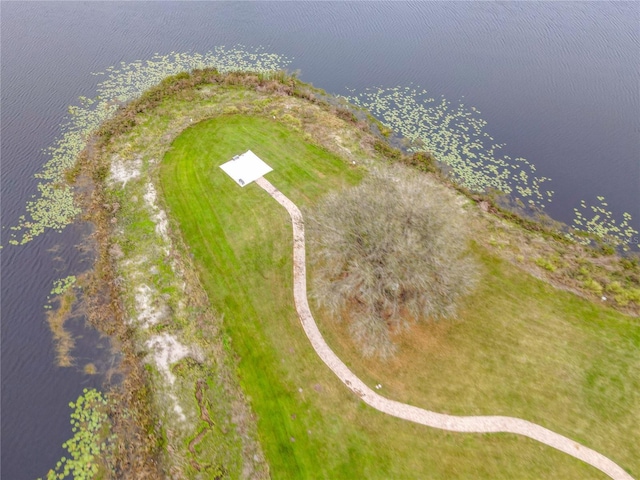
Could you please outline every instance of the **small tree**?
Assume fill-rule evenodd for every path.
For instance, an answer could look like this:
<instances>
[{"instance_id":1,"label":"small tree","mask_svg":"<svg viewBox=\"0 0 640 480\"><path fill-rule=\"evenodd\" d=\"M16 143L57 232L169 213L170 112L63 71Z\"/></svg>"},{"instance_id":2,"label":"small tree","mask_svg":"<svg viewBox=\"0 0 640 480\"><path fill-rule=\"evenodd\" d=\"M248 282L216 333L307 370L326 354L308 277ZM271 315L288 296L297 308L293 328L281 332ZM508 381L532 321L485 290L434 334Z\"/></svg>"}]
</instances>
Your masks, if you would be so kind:
<instances>
[{"instance_id":1,"label":"small tree","mask_svg":"<svg viewBox=\"0 0 640 480\"><path fill-rule=\"evenodd\" d=\"M408 169L397 167L374 173L357 187L329 195L309 217L309 237L314 267L313 296L334 318L349 317L351 333L365 356L377 355L384 358L396 351L389 333L408 325L410 321L453 316L459 299L472 288L477 271L468 254L468 244L462 209L450 191L436 184L427 176Z\"/></svg>"}]
</instances>

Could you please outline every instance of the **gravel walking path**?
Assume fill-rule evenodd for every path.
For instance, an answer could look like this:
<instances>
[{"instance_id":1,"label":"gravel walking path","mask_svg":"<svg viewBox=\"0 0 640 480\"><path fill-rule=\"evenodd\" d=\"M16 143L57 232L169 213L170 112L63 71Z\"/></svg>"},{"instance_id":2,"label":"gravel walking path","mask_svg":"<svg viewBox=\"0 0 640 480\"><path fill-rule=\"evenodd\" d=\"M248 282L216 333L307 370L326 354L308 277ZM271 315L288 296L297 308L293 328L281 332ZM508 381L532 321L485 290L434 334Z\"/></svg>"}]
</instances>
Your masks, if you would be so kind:
<instances>
[{"instance_id":1,"label":"gravel walking path","mask_svg":"<svg viewBox=\"0 0 640 480\"><path fill-rule=\"evenodd\" d=\"M600 470L610 477L617 480L634 480L631 476L615 463L603 455L574 441L541 426L519 418L500 416L455 416L438 413L388 399L376 393L359 379L337 356L326 343L312 316L307 299L305 241L303 216L297 206L292 202L263 177L255 181L289 212L293 226L293 253L294 297L296 309L304 330L316 352L324 362L341 380L350 389L366 403L375 409L393 416L427 426L456 432L479 433L513 433L528 437L575 457Z\"/></svg>"}]
</instances>

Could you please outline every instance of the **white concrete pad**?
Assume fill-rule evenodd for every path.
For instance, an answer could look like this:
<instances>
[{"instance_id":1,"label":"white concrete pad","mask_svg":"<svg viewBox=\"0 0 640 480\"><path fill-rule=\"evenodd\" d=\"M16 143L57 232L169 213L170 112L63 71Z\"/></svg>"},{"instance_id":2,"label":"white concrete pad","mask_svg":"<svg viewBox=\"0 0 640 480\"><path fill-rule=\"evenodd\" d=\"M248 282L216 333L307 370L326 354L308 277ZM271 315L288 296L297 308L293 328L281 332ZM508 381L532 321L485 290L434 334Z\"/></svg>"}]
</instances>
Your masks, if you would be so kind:
<instances>
[{"instance_id":1,"label":"white concrete pad","mask_svg":"<svg viewBox=\"0 0 640 480\"><path fill-rule=\"evenodd\" d=\"M243 187L274 170L250 150L237 156L219 167L224 171L239 185Z\"/></svg>"}]
</instances>

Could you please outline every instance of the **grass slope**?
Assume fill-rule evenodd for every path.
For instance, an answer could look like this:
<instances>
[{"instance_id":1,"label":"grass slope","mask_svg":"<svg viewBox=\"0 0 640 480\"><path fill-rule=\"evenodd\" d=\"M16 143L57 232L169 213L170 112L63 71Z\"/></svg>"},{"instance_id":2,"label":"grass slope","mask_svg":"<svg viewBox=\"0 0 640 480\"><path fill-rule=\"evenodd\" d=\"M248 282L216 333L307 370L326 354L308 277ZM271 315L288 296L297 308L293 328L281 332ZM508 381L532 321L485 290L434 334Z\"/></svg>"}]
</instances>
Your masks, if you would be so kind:
<instances>
[{"instance_id":1,"label":"grass slope","mask_svg":"<svg viewBox=\"0 0 640 480\"><path fill-rule=\"evenodd\" d=\"M370 409L349 393L317 357L300 326L293 306L290 223L286 212L254 184L241 189L217 167L236 154L250 148L274 168L268 179L301 207L308 206L326 191L357 182L362 174L329 153L305 142L301 135L270 119L241 116L223 116L194 125L176 139L161 168L160 187L172 219L178 225L200 269L201 278L214 308L224 315L227 340L240 359L238 374L258 419L259 436L275 478L604 478L600 473L576 460L530 440L507 434L489 435L455 434L431 429L392 418ZM387 366L364 361L357 356L339 324L321 322L321 329L342 359L371 384L384 383L383 394L428 408L462 414L519 414L601 450L637 475L639 466L632 455L638 434L629 421L637 416L637 401L638 328L625 317L553 290L479 251L487 270L484 284L465 308L459 321L419 327L401 338L401 355ZM621 384L628 396L617 394Z\"/></svg>"}]
</instances>

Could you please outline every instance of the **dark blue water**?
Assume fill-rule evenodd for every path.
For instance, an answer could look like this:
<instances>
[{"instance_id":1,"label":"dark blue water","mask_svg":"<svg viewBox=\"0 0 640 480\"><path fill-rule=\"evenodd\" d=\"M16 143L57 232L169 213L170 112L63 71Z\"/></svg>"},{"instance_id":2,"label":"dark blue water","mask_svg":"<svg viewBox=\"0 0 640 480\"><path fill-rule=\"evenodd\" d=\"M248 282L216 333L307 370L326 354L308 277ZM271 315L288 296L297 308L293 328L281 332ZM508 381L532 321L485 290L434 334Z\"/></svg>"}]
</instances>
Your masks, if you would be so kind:
<instances>
[{"instance_id":1,"label":"dark blue water","mask_svg":"<svg viewBox=\"0 0 640 480\"><path fill-rule=\"evenodd\" d=\"M348 87L358 90L373 86L420 85L432 94L477 107L488 124L486 129L512 157L523 156L537 166L538 174L551 177L555 196L548 212L566 222L580 199L594 200L596 195L605 195L612 210L632 213L636 229L640 229L640 9L636 2L480 2L398 3L154 2L0 2L2 122L1 226L14 225L37 184L32 176L47 159L41 151L55 140L67 108L81 95L91 96L100 77L88 75L106 67L175 51L205 52L219 45L264 46L266 50L292 57L291 69L301 69L301 78L333 93L346 94ZM43 309L53 280L76 272L88 263L74 248L81 235L77 227L60 234L50 233L23 247L1 250L2 286L2 479L30 479L43 475L63 453L60 445L71 435L67 404L86 386L100 382L79 370L54 367L55 354ZM61 251L53 254L47 250L58 245Z\"/></svg>"}]
</instances>

